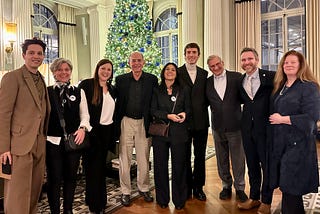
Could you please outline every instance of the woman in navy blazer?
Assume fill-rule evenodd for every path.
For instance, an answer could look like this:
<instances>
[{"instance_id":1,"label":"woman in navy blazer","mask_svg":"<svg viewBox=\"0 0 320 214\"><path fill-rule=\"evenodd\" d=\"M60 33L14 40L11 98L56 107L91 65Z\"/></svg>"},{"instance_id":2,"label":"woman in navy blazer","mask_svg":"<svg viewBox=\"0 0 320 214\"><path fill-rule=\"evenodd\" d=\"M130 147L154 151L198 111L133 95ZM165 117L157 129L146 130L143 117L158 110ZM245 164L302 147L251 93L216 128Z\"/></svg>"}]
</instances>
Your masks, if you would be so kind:
<instances>
[{"instance_id":1,"label":"woman in navy blazer","mask_svg":"<svg viewBox=\"0 0 320 214\"><path fill-rule=\"evenodd\" d=\"M90 123L93 128L89 135L91 146L89 150L85 151L84 156L84 163L86 179L86 202L91 213L103 213L104 211L107 199L106 190L106 181L105 177L106 167L106 159L108 150L113 151L115 146L114 133L114 121L115 99L116 98L114 86L111 84L113 76L113 65L111 61L107 59L102 59L97 64L93 78L83 80L79 85L86 93L88 108L90 116Z\"/></svg>"},{"instance_id":2,"label":"woman in navy blazer","mask_svg":"<svg viewBox=\"0 0 320 214\"><path fill-rule=\"evenodd\" d=\"M172 175L172 199L176 209L182 209L187 199L187 182L186 178L187 174L186 153L186 149L188 137L188 126L186 120L190 115L190 100L189 93L186 87L182 88L179 84L177 78L177 66L173 63L167 63L164 67L161 73L161 82L159 86L154 89L151 105L151 114L155 120L162 120L169 124L170 121L169 130L169 136L167 137L153 136L152 140L154 159L154 165L156 197L157 202L161 208L166 208L170 200L169 179L168 167L169 151L171 151ZM176 103L173 113L172 111L175 101Z\"/></svg>"},{"instance_id":3,"label":"woman in navy blazer","mask_svg":"<svg viewBox=\"0 0 320 214\"><path fill-rule=\"evenodd\" d=\"M280 187L282 194L282 214L300 214L305 213L304 210L302 196L307 193L318 192L319 180L317 154L316 147L316 138L317 128L316 123L320 117L320 100L319 85L312 73L301 53L291 50L285 54L281 60L275 78L271 106L272 113L269 118L272 130L272 138L270 150L269 173L270 184L272 188Z\"/></svg>"}]
</instances>

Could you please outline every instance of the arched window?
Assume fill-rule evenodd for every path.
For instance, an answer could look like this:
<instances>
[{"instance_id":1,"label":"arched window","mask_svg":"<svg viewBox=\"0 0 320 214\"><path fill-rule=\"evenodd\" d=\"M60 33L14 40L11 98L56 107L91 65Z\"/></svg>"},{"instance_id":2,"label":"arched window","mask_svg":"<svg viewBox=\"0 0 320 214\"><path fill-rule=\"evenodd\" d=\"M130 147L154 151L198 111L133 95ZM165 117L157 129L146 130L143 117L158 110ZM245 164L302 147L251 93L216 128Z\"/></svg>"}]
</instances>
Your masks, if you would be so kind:
<instances>
[{"instance_id":1,"label":"arched window","mask_svg":"<svg viewBox=\"0 0 320 214\"><path fill-rule=\"evenodd\" d=\"M262 68L276 71L279 62L284 53L288 51L293 49L305 54L305 13L304 9L305 5L305 0L261 0L261 20L262 18L261 27L262 57L261 65L262 63Z\"/></svg>"},{"instance_id":2,"label":"arched window","mask_svg":"<svg viewBox=\"0 0 320 214\"><path fill-rule=\"evenodd\" d=\"M49 70L49 66L52 61L58 57L58 24L57 19L54 13L49 9L43 5L37 3L33 3L33 9L34 13L32 21L33 27L33 32L34 36L42 39L47 45L45 57L43 64L39 69L41 73L45 76L46 82L47 84L51 84L54 81L51 74Z\"/></svg>"},{"instance_id":3,"label":"arched window","mask_svg":"<svg viewBox=\"0 0 320 214\"><path fill-rule=\"evenodd\" d=\"M173 62L177 64L178 64L178 20L176 14L176 8L170 8L161 13L161 14L157 19L155 25L155 35L157 38L158 44L161 49L162 53L162 64L164 65L169 62Z\"/></svg>"}]
</instances>

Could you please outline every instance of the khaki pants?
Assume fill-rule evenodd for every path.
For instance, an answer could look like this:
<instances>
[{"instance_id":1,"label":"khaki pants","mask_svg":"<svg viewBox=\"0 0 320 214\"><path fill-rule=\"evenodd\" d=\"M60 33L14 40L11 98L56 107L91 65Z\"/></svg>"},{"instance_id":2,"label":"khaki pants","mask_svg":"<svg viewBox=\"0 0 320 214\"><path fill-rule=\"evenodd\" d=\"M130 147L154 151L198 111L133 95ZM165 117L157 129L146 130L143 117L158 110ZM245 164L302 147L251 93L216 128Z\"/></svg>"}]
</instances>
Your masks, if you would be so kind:
<instances>
[{"instance_id":1,"label":"khaki pants","mask_svg":"<svg viewBox=\"0 0 320 214\"><path fill-rule=\"evenodd\" d=\"M43 136L38 136L30 152L25 155L21 156L12 155L13 160L12 165L12 176L10 180L5 180L4 187L4 206L6 214L37 214L37 203L40 195L44 177L45 163L45 140Z\"/></svg>"},{"instance_id":2,"label":"khaki pants","mask_svg":"<svg viewBox=\"0 0 320 214\"><path fill-rule=\"evenodd\" d=\"M120 161L119 173L121 189L122 193L126 195L131 195L131 188L130 169L133 151L133 147L135 147L137 166L137 185L139 190L143 192L149 191L149 161L150 143L146 137L144 123L144 119L133 119L128 117L124 117L121 122L121 132L119 148L119 163Z\"/></svg>"}]
</instances>

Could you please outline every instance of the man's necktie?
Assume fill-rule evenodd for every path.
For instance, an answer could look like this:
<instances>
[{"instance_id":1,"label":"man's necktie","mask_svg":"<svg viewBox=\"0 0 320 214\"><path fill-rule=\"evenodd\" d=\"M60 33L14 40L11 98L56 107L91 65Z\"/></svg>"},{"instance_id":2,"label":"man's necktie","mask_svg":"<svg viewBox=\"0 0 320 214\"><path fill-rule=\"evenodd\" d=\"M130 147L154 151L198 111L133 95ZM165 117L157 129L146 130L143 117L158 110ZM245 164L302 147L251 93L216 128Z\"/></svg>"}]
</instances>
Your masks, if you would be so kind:
<instances>
[{"instance_id":1,"label":"man's necktie","mask_svg":"<svg viewBox=\"0 0 320 214\"><path fill-rule=\"evenodd\" d=\"M252 76L250 76L247 78L246 91L247 93L250 98L253 99L253 93L252 80Z\"/></svg>"}]
</instances>

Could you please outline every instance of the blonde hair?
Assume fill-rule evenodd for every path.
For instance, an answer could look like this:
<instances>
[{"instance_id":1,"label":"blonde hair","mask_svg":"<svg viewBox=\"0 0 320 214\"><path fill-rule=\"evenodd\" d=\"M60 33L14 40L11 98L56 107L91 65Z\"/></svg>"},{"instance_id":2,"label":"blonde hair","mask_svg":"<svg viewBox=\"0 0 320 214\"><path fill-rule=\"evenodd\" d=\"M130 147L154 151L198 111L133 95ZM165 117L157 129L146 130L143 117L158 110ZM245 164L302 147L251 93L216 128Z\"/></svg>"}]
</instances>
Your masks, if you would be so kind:
<instances>
[{"instance_id":1,"label":"blonde hair","mask_svg":"<svg viewBox=\"0 0 320 214\"><path fill-rule=\"evenodd\" d=\"M286 59L289 55L292 55L297 56L299 63L299 69L296 75L297 79L301 80L303 82L314 82L317 86L320 91L320 87L319 84L317 80L314 76L304 57L301 53L294 50L289 50L291 51L286 52L283 57L282 57L278 66L277 72L276 72L274 80L274 88L272 94L275 94L279 89L283 87L283 86L287 80L287 76L284 72L283 66Z\"/></svg>"},{"instance_id":2,"label":"blonde hair","mask_svg":"<svg viewBox=\"0 0 320 214\"><path fill-rule=\"evenodd\" d=\"M60 68L63 63L69 64L68 65L69 67L72 72L73 67L71 61L67 59L63 58L58 58L56 59L52 62L52 63L50 67L51 72L55 72L56 71Z\"/></svg>"}]
</instances>

